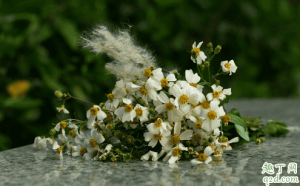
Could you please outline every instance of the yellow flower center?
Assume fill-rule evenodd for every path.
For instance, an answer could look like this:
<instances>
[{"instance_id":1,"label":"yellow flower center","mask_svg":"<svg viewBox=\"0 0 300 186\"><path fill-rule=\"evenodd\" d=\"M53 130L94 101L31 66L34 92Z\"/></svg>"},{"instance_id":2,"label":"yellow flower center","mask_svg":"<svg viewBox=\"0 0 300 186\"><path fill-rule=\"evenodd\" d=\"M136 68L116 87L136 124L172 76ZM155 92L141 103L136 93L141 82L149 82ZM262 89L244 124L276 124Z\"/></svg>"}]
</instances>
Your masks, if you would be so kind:
<instances>
[{"instance_id":1,"label":"yellow flower center","mask_svg":"<svg viewBox=\"0 0 300 186\"><path fill-rule=\"evenodd\" d=\"M182 94L179 99L180 103L184 104L188 102L189 101L189 97L187 95L183 94Z\"/></svg>"},{"instance_id":2,"label":"yellow flower center","mask_svg":"<svg viewBox=\"0 0 300 186\"><path fill-rule=\"evenodd\" d=\"M192 136L192 140L197 143L200 143L201 138L200 134L197 133Z\"/></svg>"},{"instance_id":3,"label":"yellow flower center","mask_svg":"<svg viewBox=\"0 0 300 186\"><path fill-rule=\"evenodd\" d=\"M224 124L228 124L228 123L231 119L232 118L228 115L224 115L226 116L222 116L222 121Z\"/></svg>"},{"instance_id":4,"label":"yellow flower center","mask_svg":"<svg viewBox=\"0 0 300 186\"><path fill-rule=\"evenodd\" d=\"M206 100L206 101L201 102L201 106L205 109L208 109L210 106L210 102Z\"/></svg>"},{"instance_id":5,"label":"yellow flower center","mask_svg":"<svg viewBox=\"0 0 300 186\"><path fill-rule=\"evenodd\" d=\"M161 120L157 120L156 122L155 120L155 126L158 127L162 126L162 121Z\"/></svg>"},{"instance_id":6,"label":"yellow flower center","mask_svg":"<svg viewBox=\"0 0 300 186\"><path fill-rule=\"evenodd\" d=\"M128 112L131 112L133 110L133 106L131 105L126 105L125 109L127 113Z\"/></svg>"},{"instance_id":7,"label":"yellow flower center","mask_svg":"<svg viewBox=\"0 0 300 186\"><path fill-rule=\"evenodd\" d=\"M211 120L213 120L218 117L217 116L216 112L211 110L211 111L208 112L207 117Z\"/></svg>"},{"instance_id":8,"label":"yellow flower center","mask_svg":"<svg viewBox=\"0 0 300 186\"><path fill-rule=\"evenodd\" d=\"M204 162L206 159L206 155L204 153L200 153L198 157L198 160L202 162Z\"/></svg>"},{"instance_id":9,"label":"yellow flower center","mask_svg":"<svg viewBox=\"0 0 300 186\"><path fill-rule=\"evenodd\" d=\"M109 113L107 113L106 121L108 122L113 121L113 115Z\"/></svg>"},{"instance_id":10,"label":"yellow flower center","mask_svg":"<svg viewBox=\"0 0 300 186\"><path fill-rule=\"evenodd\" d=\"M89 142L91 147L95 148L97 145L97 144L96 140L92 139L90 139Z\"/></svg>"},{"instance_id":11,"label":"yellow flower center","mask_svg":"<svg viewBox=\"0 0 300 186\"><path fill-rule=\"evenodd\" d=\"M218 139L218 142L221 143L223 142L223 138L222 137Z\"/></svg>"},{"instance_id":12,"label":"yellow flower center","mask_svg":"<svg viewBox=\"0 0 300 186\"><path fill-rule=\"evenodd\" d=\"M225 64L225 69L226 67L229 71L231 64L229 62Z\"/></svg>"},{"instance_id":13,"label":"yellow flower center","mask_svg":"<svg viewBox=\"0 0 300 186\"><path fill-rule=\"evenodd\" d=\"M138 109L135 109L136 113L138 116L142 116L143 112L144 111L140 108L136 108Z\"/></svg>"},{"instance_id":14,"label":"yellow flower center","mask_svg":"<svg viewBox=\"0 0 300 186\"><path fill-rule=\"evenodd\" d=\"M56 149L57 154L61 154L60 153L62 150L60 147Z\"/></svg>"},{"instance_id":15,"label":"yellow flower center","mask_svg":"<svg viewBox=\"0 0 300 186\"><path fill-rule=\"evenodd\" d=\"M15 81L7 86L7 91L10 95L10 96L14 98L19 97L24 97L26 94L30 86L30 82L26 80L18 80L16 81Z\"/></svg>"},{"instance_id":16,"label":"yellow flower center","mask_svg":"<svg viewBox=\"0 0 300 186\"><path fill-rule=\"evenodd\" d=\"M98 111L99 110L95 107L92 107L90 110L91 115L97 115Z\"/></svg>"},{"instance_id":17,"label":"yellow flower center","mask_svg":"<svg viewBox=\"0 0 300 186\"><path fill-rule=\"evenodd\" d=\"M214 151L214 155L220 155L222 153L219 151Z\"/></svg>"},{"instance_id":18,"label":"yellow flower center","mask_svg":"<svg viewBox=\"0 0 300 186\"><path fill-rule=\"evenodd\" d=\"M111 101L113 101L114 97L114 95L112 94L106 94L107 98Z\"/></svg>"},{"instance_id":19,"label":"yellow flower center","mask_svg":"<svg viewBox=\"0 0 300 186\"><path fill-rule=\"evenodd\" d=\"M180 138L179 135L173 135L171 138L170 143L174 145L175 145L180 142Z\"/></svg>"},{"instance_id":20,"label":"yellow flower center","mask_svg":"<svg viewBox=\"0 0 300 186\"><path fill-rule=\"evenodd\" d=\"M74 138L76 137L76 134L74 130L70 130L69 133L70 136Z\"/></svg>"},{"instance_id":21,"label":"yellow flower center","mask_svg":"<svg viewBox=\"0 0 300 186\"><path fill-rule=\"evenodd\" d=\"M152 73L151 69L145 69L144 74L144 76L149 77L150 77Z\"/></svg>"},{"instance_id":22,"label":"yellow flower center","mask_svg":"<svg viewBox=\"0 0 300 186\"><path fill-rule=\"evenodd\" d=\"M155 139L161 141L161 140L163 136L160 132L159 134L154 135Z\"/></svg>"},{"instance_id":23,"label":"yellow flower center","mask_svg":"<svg viewBox=\"0 0 300 186\"><path fill-rule=\"evenodd\" d=\"M127 89L126 88L126 93L129 94L129 90Z\"/></svg>"},{"instance_id":24,"label":"yellow flower center","mask_svg":"<svg viewBox=\"0 0 300 186\"><path fill-rule=\"evenodd\" d=\"M94 128L97 129L98 132L102 130L99 125L98 122L95 122L94 124Z\"/></svg>"},{"instance_id":25,"label":"yellow flower center","mask_svg":"<svg viewBox=\"0 0 300 186\"><path fill-rule=\"evenodd\" d=\"M178 147L175 147L173 150L173 155L175 156L179 156L181 151L182 150Z\"/></svg>"},{"instance_id":26,"label":"yellow flower center","mask_svg":"<svg viewBox=\"0 0 300 186\"><path fill-rule=\"evenodd\" d=\"M166 103L166 108L168 111L172 111L174 109L174 105L171 103Z\"/></svg>"},{"instance_id":27,"label":"yellow flower center","mask_svg":"<svg viewBox=\"0 0 300 186\"><path fill-rule=\"evenodd\" d=\"M218 98L219 97L221 92L215 91L213 91L213 94L214 98Z\"/></svg>"},{"instance_id":28,"label":"yellow flower center","mask_svg":"<svg viewBox=\"0 0 300 186\"><path fill-rule=\"evenodd\" d=\"M60 122L60 126L63 130L64 129L67 127L67 123L62 121Z\"/></svg>"},{"instance_id":29,"label":"yellow flower center","mask_svg":"<svg viewBox=\"0 0 300 186\"><path fill-rule=\"evenodd\" d=\"M198 121L200 122L196 122L195 127L195 128L200 129L202 128L202 122Z\"/></svg>"},{"instance_id":30,"label":"yellow flower center","mask_svg":"<svg viewBox=\"0 0 300 186\"><path fill-rule=\"evenodd\" d=\"M213 148L215 146L212 144L210 144L210 147Z\"/></svg>"},{"instance_id":31,"label":"yellow flower center","mask_svg":"<svg viewBox=\"0 0 300 186\"><path fill-rule=\"evenodd\" d=\"M200 52L200 49L196 47L195 47L191 50L193 57L197 57Z\"/></svg>"},{"instance_id":32,"label":"yellow flower center","mask_svg":"<svg viewBox=\"0 0 300 186\"><path fill-rule=\"evenodd\" d=\"M196 87L198 86L194 83L190 83L191 86Z\"/></svg>"},{"instance_id":33,"label":"yellow flower center","mask_svg":"<svg viewBox=\"0 0 300 186\"><path fill-rule=\"evenodd\" d=\"M147 89L146 89L143 87L142 86L139 90L142 95L147 95L147 91L148 93Z\"/></svg>"},{"instance_id":34,"label":"yellow flower center","mask_svg":"<svg viewBox=\"0 0 300 186\"><path fill-rule=\"evenodd\" d=\"M192 108L195 108L199 105L197 104L195 105L191 104Z\"/></svg>"},{"instance_id":35,"label":"yellow flower center","mask_svg":"<svg viewBox=\"0 0 300 186\"><path fill-rule=\"evenodd\" d=\"M168 84L168 80L166 78L162 78L164 79L161 79L161 85L162 87L166 87Z\"/></svg>"},{"instance_id":36,"label":"yellow flower center","mask_svg":"<svg viewBox=\"0 0 300 186\"><path fill-rule=\"evenodd\" d=\"M82 156L87 152L87 148L83 147L80 149L80 156Z\"/></svg>"}]
</instances>

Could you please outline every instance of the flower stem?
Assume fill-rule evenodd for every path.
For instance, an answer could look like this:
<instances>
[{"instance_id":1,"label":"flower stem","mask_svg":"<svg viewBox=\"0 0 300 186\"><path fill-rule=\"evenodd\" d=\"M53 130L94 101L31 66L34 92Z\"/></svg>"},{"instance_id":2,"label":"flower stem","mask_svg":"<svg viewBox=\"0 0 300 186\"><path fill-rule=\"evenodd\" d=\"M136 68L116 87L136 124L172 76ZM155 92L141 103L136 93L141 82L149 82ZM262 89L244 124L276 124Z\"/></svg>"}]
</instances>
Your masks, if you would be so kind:
<instances>
[{"instance_id":1,"label":"flower stem","mask_svg":"<svg viewBox=\"0 0 300 186\"><path fill-rule=\"evenodd\" d=\"M68 92L68 97L66 98L65 99L63 103L64 106L65 101L72 98L85 103L93 105L97 105L98 104L91 103L83 100L70 95Z\"/></svg>"}]
</instances>

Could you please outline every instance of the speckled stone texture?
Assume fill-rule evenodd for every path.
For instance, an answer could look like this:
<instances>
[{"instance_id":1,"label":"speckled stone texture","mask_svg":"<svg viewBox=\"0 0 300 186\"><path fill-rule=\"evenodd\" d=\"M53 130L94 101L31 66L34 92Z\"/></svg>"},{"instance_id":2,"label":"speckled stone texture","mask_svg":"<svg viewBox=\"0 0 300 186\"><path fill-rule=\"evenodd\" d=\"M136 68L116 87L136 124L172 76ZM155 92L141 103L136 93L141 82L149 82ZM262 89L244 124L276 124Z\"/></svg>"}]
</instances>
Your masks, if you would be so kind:
<instances>
[{"instance_id":1,"label":"speckled stone texture","mask_svg":"<svg viewBox=\"0 0 300 186\"><path fill-rule=\"evenodd\" d=\"M273 164L284 163L287 165L291 162L298 163L298 170L297 174L287 174L287 167L283 168L283 172L281 176L296 176L300 177L300 148L299 144L300 126L300 99L257 99L253 100L238 100L230 101L225 107L228 112L231 108L237 108L243 116L256 117L261 117L265 122L270 119L277 119L286 122L290 131L286 137L275 138L267 137L265 142L257 146L254 142L235 147L232 151L227 151L221 162L214 162L205 167L205 165L195 166L186 161L181 161L176 164L171 166L161 161L157 162L153 162L131 161L127 163L118 162L116 163L105 163L98 161L86 161L78 157L75 158L65 155L63 160L56 159L54 152L50 149L46 151L33 149L32 144L27 146L0 152L0 185L60 185L64 186L91 185L99 186L106 185L188 185L230 185L253 186L266 185L262 182L263 176L271 176L267 174L262 175L262 167L265 161ZM283 186L300 184L289 184L285 183L277 184L272 183L269 185Z\"/></svg>"}]
</instances>

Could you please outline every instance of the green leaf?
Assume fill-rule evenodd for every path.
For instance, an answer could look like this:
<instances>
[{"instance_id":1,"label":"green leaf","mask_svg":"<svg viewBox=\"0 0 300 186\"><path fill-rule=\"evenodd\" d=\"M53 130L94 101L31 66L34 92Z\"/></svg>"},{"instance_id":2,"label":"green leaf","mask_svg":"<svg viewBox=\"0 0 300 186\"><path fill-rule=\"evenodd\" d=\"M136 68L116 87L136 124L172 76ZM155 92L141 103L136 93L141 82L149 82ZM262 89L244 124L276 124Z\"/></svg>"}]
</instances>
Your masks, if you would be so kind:
<instances>
[{"instance_id":1,"label":"green leaf","mask_svg":"<svg viewBox=\"0 0 300 186\"><path fill-rule=\"evenodd\" d=\"M267 124L263 129L263 133L264 131L265 133L271 135L269 136L276 137L285 136L289 131L290 130L286 129L286 124L283 122L276 120L270 120Z\"/></svg>"},{"instance_id":2,"label":"green leaf","mask_svg":"<svg viewBox=\"0 0 300 186\"><path fill-rule=\"evenodd\" d=\"M201 85L210 85L208 86L212 85L208 82L202 82L198 84Z\"/></svg>"},{"instance_id":3,"label":"green leaf","mask_svg":"<svg viewBox=\"0 0 300 186\"><path fill-rule=\"evenodd\" d=\"M287 127L287 126L284 122L277 120L268 120L267 124L270 123L270 124L274 124L279 125L283 127Z\"/></svg>"},{"instance_id":4,"label":"green leaf","mask_svg":"<svg viewBox=\"0 0 300 186\"><path fill-rule=\"evenodd\" d=\"M77 48L77 44L78 32L75 24L69 20L62 17L58 17L57 20L58 23L57 28L62 36L63 36L67 43L70 47L71 49L75 50Z\"/></svg>"},{"instance_id":5,"label":"green leaf","mask_svg":"<svg viewBox=\"0 0 300 186\"><path fill-rule=\"evenodd\" d=\"M236 130L239 135L244 139L247 141L249 141L249 135L247 131L247 126L244 120L238 116L235 115L231 113L227 113L231 118L230 122L234 123L235 125Z\"/></svg>"},{"instance_id":6,"label":"green leaf","mask_svg":"<svg viewBox=\"0 0 300 186\"><path fill-rule=\"evenodd\" d=\"M227 131L233 128L234 126L235 125L231 125L225 126L223 124L222 129L223 131Z\"/></svg>"},{"instance_id":7,"label":"green leaf","mask_svg":"<svg viewBox=\"0 0 300 186\"><path fill-rule=\"evenodd\" d=\"M240 113L239 112L236 108L233 108L228 112L231 113L237 116L241 117Z\"/></svg>"}]
</instances>

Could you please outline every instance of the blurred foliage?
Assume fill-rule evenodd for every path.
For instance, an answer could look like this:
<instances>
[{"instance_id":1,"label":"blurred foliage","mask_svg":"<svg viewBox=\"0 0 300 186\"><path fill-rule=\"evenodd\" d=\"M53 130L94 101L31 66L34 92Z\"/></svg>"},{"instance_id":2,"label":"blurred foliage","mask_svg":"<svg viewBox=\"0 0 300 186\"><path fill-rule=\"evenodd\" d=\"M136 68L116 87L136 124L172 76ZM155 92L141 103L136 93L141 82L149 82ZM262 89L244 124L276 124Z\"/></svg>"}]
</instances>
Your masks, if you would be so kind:
<instances>
[{"instance_id":1,"label":"blurred foliage","mask_svg":"<svg viewBox=\"0 0 300 186\"><path fill-rule=\"evenodd\" d=\"M142 46L146 46L150 50L154 51L158 64L162 67L170 70L176 68L182 73L187 69L196 69L190 58L190 52L193 41L204 41L202 51L208 42L222 46L221 54L216 55L211 63L212 72L216 72L221 61L234 59L238 67L237 73L221 80L221 85L226 88L231 87L233 94L231 98L252 97L260 98L273 97L293 97L298 96L297 79L299 79L300 64L298 61L300 57L299 32L300 7L298 0L252 0L226 0L222 1L192 0L188 1L178 0L125 0L121 1L111 0L92 0L88 1L74 0L49 0L45 1L33 0L24 0L6 1L0 0L0 110L0 120L1 124L0 137L0 150L16 147L33 143L34 137L40 135L45 135L53 127L52 123L58 123L60 119L73 118L85 119L85 114L90 106L75 100L68 100L64 106L70 111L69 115L57 114L55 107L61 107L62 101L54 96L54 91L59 89L81 99L96 103L102 102L106 100L105 94L112 90L115 80L104 68L105 63L110 60L107 56L93 54L79 46L80 36L97 24L104 23L109 25L113 28L131 28L131 33ZM20 90L26 93L25 97L12 98L8 90L11 85L18 80L27 80L30 84L28 90Z\"/></svg>"}]
</instances>

